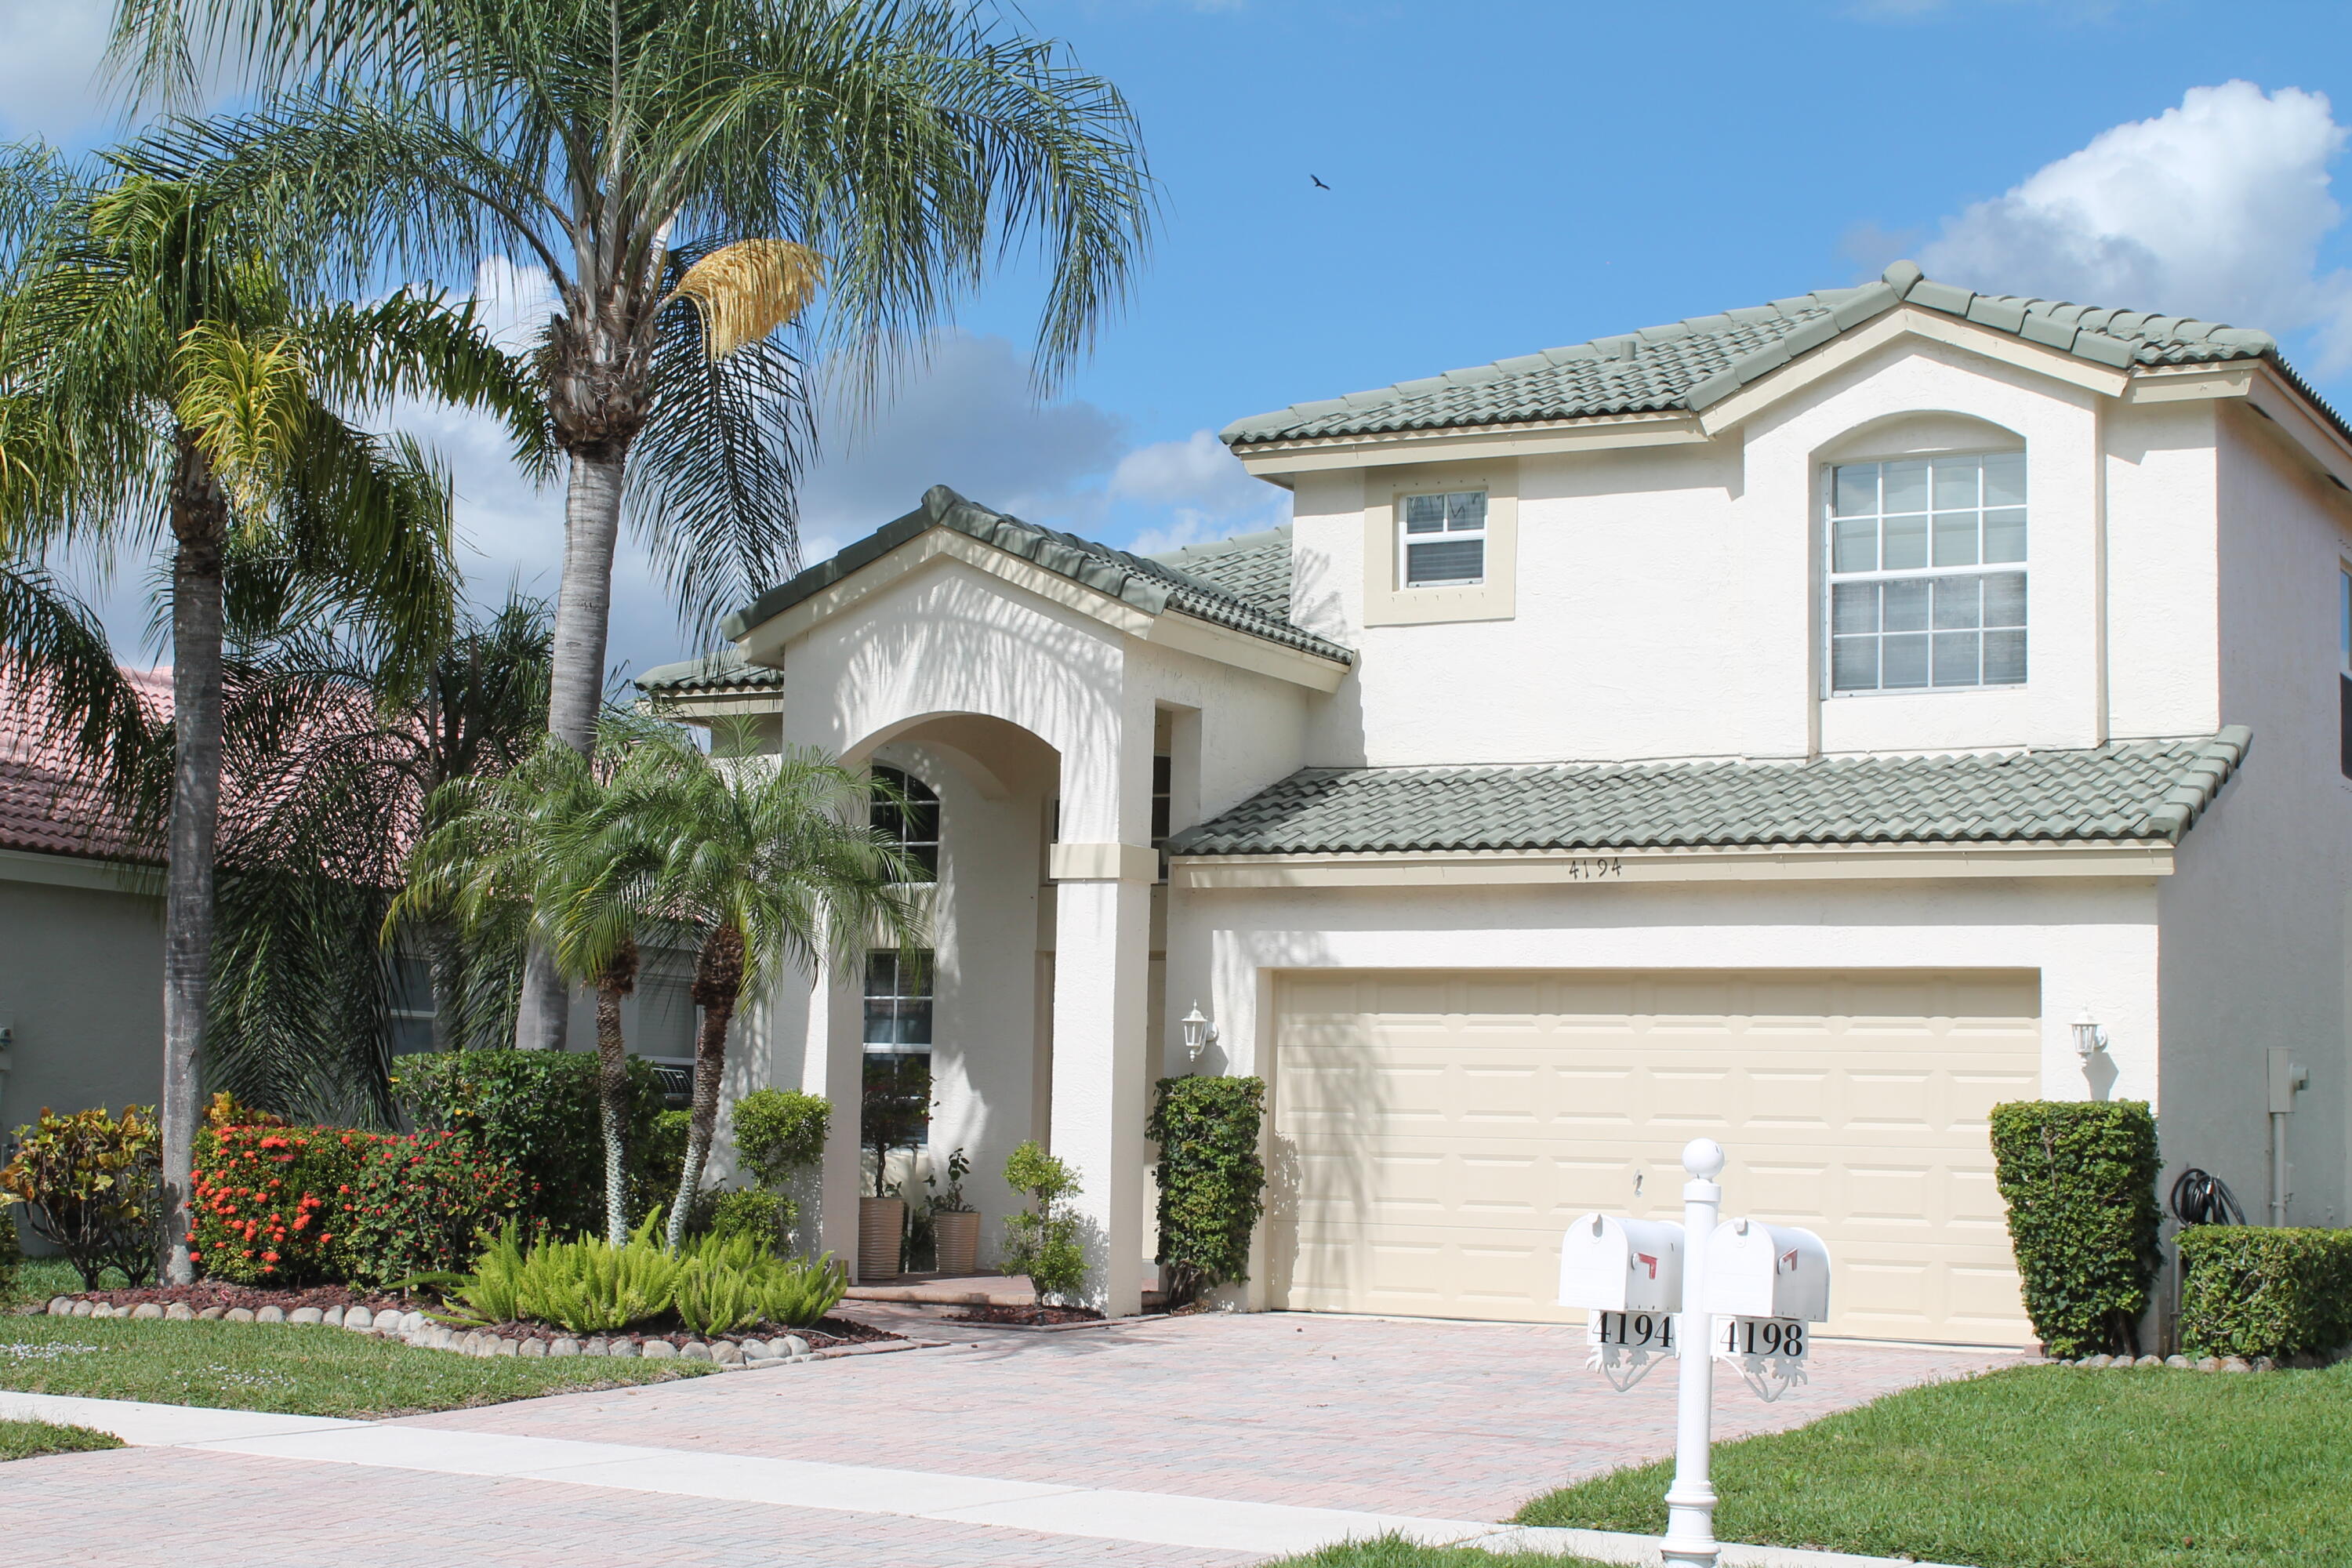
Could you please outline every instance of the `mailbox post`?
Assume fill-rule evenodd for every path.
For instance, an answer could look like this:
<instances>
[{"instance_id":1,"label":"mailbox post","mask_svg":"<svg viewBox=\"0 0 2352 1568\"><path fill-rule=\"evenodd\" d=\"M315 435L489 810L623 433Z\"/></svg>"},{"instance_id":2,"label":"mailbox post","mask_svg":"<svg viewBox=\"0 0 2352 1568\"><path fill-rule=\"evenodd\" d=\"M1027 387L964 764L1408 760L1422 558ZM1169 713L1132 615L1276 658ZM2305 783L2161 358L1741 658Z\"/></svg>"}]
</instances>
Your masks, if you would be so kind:
<instances>
[{"instance_id":1,"label":"mailbox post","mask_svg":"<svg viewBox=\"0 0 2352 1568\"><path fill-rule=\"evenodd\" d=\"M1714 1535L1710 1449L1714 1363L1726 1359L1759 1395L1769 1401L1802 1378L1811 1324L1827 1320L1831 1266L1827 1249L1813 1232L1748 1219L1719 1221L1725 1150L1712 1139L1699 1138L1683 1150L1685 1213L1681 1223L1584 1215L1570 1225L1561 1239L1560 1304L1589 1310L1592 1365L1622 1393L1665 1355L1679 1362L1675 1477L1666 1495L1669 1528L1660 1545L1661 1568L1718 1568L1721 1549Z\"/></svg>"},{"instance_id":2,"label":"mailbox post","mask_svg":"<svg viewBox=\"0 0 2352 1568\"><path fill-rule=\"evenodd\" d=\"M1726 1152L1714 1140L1700 1138L1687 1143L1681 1158L1685 1171L1684 1235L1694 1241L1684 1258L1682 1307L1676 1331L1682 1345L1677 1389L1676 1471L1667 1494L1668 1529L1660 1547L1663 1568L1716 1568L1720 1550L1713 1533L1713 1514L1717 1500L1710 1477L1711 1411L1713 1385L1712 1321L1707 1307L1711 1247L1699 1239L1716 1237L1722 1190L1715 1179L1725 1167Z\"/></svg>"}]
</instances>

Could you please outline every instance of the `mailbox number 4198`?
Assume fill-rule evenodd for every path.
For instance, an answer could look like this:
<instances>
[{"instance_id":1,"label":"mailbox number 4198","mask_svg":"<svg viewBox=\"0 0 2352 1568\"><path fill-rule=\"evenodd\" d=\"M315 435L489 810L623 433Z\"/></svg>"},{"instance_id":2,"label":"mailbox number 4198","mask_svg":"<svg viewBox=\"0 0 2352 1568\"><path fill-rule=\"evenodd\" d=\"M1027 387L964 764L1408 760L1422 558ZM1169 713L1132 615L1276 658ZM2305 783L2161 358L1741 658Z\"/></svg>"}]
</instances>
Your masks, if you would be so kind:
<instances>
[{"instance_id":1,"label":"mailbox number 4198","mask_svg":"<svg viewBox=\"0 0 2352 1568\"><path fill-rule=\"evenodd\" d=\"M1808 1350L1807 1324L1800 1319L1735 1317L1722 1320L1724 1335L1723 1353L1733 1356L1763 1355L1792 1360L1805 1359Z\"/></svg>"}]
</instances>

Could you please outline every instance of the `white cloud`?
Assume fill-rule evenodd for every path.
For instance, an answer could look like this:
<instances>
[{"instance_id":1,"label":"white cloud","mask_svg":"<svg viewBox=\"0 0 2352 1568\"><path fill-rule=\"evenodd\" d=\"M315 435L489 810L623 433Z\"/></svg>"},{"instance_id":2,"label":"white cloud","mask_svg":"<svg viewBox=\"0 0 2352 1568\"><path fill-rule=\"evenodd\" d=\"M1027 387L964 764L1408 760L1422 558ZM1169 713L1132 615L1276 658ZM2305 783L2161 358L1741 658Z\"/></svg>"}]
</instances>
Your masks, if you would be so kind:
<instances>
[{"instance_id":1,"label":"white cloud","mask_svg":"<svg viewBox=\"0 0 2352 1568\"><path fill-rule=\"evenodd\" d=\"M1120 459L1108 484L1108 497L1125 510L1159 509L1166 514L1166 521L1146 524L1127 546L1138 553L1151 554L1276 525L1288 517L1288 493L1251 477L1213 433L1202 428L1183 441L1161 442L1130 450Z\"/></svg>"},{"instance_id":2,"label":"white cloud","mask_svg":"<svg viewBox=\"0 0 2352 1568\"><path fill-rule=\"evenodd\" d=\"M2286 334L2311 331L2318 337L2324 365L2352 359L2352 278L2319 268L2319 247L2344 216L2330 190L2330 166L2347 142L2325 96L2291 88L2268 95L2249 81L2190 89L2178 108L2104 132L2083 149L2044 167L2011 191L1950 218L1918 258L1928 275L1994 292L2029 294L2185 314Z\"/></svg>"},{"instance_id":3,"label":"white cloud","mask_svg":"<svg viewBox=\"0 0 2352 1568\"><path fill-rule=\"evenodd\" d=\"M63 141L112 118L112 105L97 74L111 30L111 6L101 0L0 0L0 123L12 137L39 135L53 141Z\"/></svg>"}]
</instances>

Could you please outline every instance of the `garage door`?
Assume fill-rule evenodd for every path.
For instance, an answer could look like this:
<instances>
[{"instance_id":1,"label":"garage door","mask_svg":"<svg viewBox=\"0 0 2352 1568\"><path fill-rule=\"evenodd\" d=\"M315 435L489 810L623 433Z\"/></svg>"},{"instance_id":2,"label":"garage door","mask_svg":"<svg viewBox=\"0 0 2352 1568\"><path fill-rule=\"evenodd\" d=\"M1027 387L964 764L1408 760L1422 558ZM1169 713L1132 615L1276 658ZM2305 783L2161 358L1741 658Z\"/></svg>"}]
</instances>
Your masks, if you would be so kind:
<instances>
[{"instance_id":1,"label":"garage door","mask_svg":"<svg viewBox=\"0 0 2352 1568\"><path fill-rule=\"evenodd\" d=\"M1834 1264L1831 1334L1972 1343L2030 1343L1986 1138L1990 1106L2039 1093L2038 978L2031 973L1502 973L1369 972L1287 976L1277 987L1271 1295L1276 1305L1311 1310L1508 1320L1580 1321L1555 1304L1559 1234L1576 1215L1593 1210L1680 1218L1681 1146L1704 1134L1729 1150L1724 1212L1800 1225L1823 1235Z\"/></svg>"}]
</instances>

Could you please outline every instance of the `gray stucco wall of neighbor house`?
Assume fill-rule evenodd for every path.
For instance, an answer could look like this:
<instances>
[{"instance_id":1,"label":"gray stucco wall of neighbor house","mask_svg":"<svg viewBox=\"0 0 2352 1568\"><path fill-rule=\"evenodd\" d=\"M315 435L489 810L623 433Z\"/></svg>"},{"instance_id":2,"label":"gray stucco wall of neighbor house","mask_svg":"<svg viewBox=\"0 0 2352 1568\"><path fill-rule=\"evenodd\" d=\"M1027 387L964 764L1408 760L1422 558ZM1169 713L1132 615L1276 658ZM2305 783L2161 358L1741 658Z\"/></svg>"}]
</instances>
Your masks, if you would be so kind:
<instances>
[{"instance_id":1,"label":"gray stucco wall of neighbor house","mask_svg":"<svg viewBox=\"0 0 2352 1568\"><path fill-rule=\"evenodd\" d=\"M0 868L0 1023L13 1031L9 1070L0 1076L0 1129L11 1134L47 1107L62 1113L96 1105L155 1104L161 1087L163 910L160 900L110 889L50 885L12 879Z\"/></svg>"}]
</instances>

